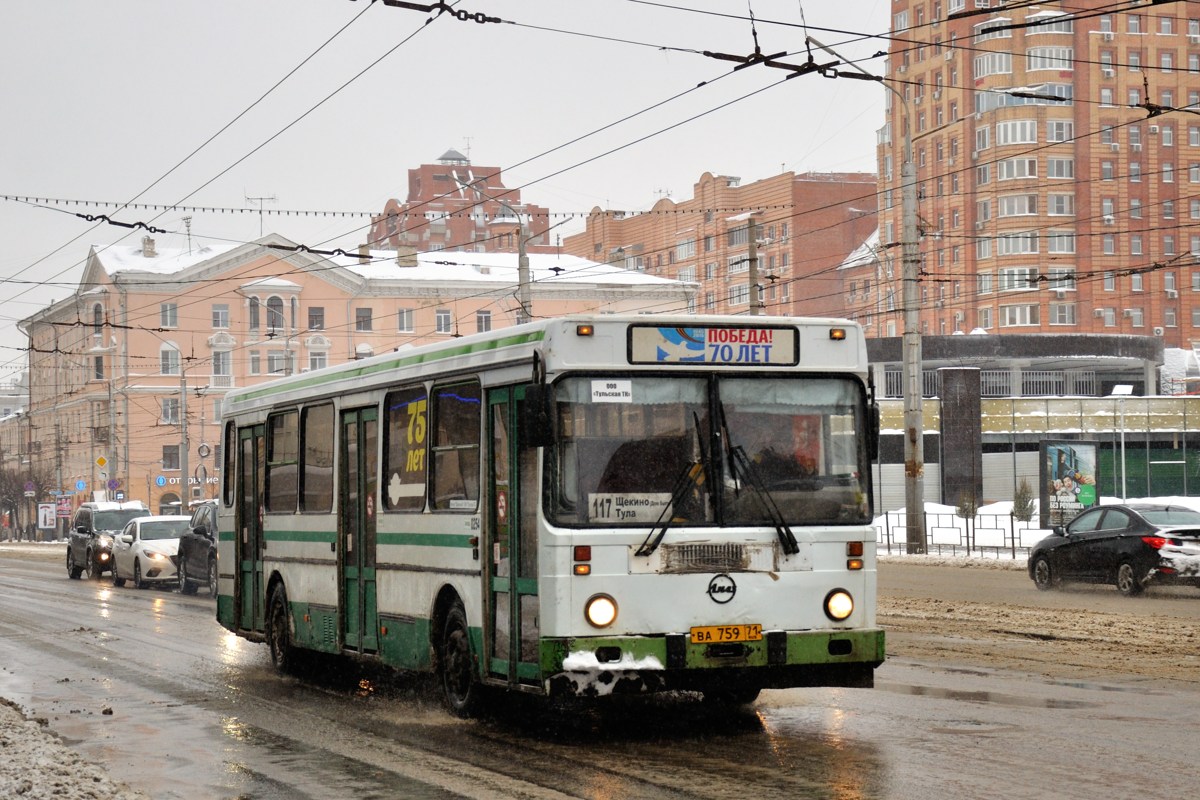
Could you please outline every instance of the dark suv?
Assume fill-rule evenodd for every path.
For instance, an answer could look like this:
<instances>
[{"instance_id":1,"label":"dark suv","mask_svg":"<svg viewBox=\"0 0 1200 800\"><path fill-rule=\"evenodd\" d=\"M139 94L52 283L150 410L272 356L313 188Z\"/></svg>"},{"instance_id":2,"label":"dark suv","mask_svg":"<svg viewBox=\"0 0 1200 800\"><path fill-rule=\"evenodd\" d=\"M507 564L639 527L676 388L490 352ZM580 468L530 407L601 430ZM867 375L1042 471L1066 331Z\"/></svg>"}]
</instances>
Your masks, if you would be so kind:
<instances>
[{"instance_id":1,"label":"dark suv","mask_svg":"<svg viewBox=\"0 0 1200 800\"><path fill-rule=\"evenodd\" d=\"M119 534L129 521L151 513L140 501L124 502L84 502L76 511L72 520L66 555L66 568L71 579L78 579L85 570L89 578L96 579L103 573L111 570L113 537Z\"/></svg>"},{"instance_id":2,"label":"dark suv","mask_svg":"<svg viewBox=\"0 0 1200 800\"><path fill-rule=\"evenodd\" d=\"M187 530L180 536L178 554L178 588L182 594L195 594L199 585L207 585L211 596L216 597L218 580L217 557L217 500L205 500L195 507Z\"/></svg>"}]
</instances>

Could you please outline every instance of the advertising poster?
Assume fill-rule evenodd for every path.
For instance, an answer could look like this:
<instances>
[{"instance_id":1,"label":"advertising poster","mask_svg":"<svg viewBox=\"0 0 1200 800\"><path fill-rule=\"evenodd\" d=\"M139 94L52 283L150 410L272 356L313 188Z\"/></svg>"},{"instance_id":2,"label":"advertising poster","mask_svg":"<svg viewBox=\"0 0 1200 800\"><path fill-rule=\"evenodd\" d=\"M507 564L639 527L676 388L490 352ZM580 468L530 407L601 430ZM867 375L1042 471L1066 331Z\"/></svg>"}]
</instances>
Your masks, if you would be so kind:
<instances>
[{"instance_id":1,"label":"advertising poster","mask_svg":"<svg viewBox=\"0 0 1200 800\"><path fill-rule=\"evenodd\" d=\"M1098 502L1096 471L1098 448L1098 442L1074 441L1043 441L1040 446L1040 527L1049 529L1059 525L1065 525L1084 510L1093 506Z\"/></svg>"}]
</instances>

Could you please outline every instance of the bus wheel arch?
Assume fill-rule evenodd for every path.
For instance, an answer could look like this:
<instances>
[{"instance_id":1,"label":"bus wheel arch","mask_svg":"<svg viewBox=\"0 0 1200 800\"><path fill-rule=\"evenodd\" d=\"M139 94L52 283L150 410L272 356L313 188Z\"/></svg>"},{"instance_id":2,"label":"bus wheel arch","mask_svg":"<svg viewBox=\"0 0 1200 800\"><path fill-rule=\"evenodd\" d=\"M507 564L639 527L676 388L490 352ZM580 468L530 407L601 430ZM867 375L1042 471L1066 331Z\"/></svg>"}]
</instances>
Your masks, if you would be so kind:
<instances>
[{"instance_id":1,"label":"bus wheel arch","mask_svg":"<svg viewBox=\"0 0 1200 800\"><path fill-rule=\"evenodd\" d=\"M447 587L441 592L435 605L433 621L431 628L436 670L447 707L454 715L464 718L474 715L478 711L483 690L478 674L478 654L473 650L465 607L456 591Z\"/></svg>"}]
</instances>

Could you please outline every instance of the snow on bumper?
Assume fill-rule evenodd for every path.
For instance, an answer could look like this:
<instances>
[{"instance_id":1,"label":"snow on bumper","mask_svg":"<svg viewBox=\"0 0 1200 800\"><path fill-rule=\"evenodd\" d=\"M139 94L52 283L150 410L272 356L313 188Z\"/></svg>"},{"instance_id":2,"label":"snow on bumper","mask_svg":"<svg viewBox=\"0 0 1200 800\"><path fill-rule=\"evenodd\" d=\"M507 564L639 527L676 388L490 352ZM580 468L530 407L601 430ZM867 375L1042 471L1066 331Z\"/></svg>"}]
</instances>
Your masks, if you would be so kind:
<instances>
[{"instance_id":1,"label":"snow on bumper","mask_svg":"<svg viewBox=\"0 0 1200 800\"><path fill-rule=\"evenodd\" d=\"M593 637L544 640L542 654L542 669L548 694L591 697L670 690L704 689L731 679L765 688L785 688L795 686L870 686L874 669L884 660L884 631L877 629L847 631L766 631L761 641L719 645L690 642L687 635Z\"/></svg>"}]
</instances>

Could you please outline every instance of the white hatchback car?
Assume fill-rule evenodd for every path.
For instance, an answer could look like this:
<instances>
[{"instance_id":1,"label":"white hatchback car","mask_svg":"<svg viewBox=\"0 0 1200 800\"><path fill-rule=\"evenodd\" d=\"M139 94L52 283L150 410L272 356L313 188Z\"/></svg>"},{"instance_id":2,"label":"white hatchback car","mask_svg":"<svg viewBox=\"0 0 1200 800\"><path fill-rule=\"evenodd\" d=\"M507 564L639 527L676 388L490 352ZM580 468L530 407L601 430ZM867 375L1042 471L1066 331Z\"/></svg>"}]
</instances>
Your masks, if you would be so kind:
<instances>
[{"instance_id":1,"label":"white hatchback car","mask_svg":"<svg viewBox=\"0 0 1200 800\"><path fill-rule=\"evenodd\" d=\"M180 536L188 527L191 517L180 515L142 516L129 522L118 536L114 538L112 574L114 586L124 586L127 579L132 580L135 588L144 588L151 583L169 583L173 585L177 582L177 556Z\"/></svg>"}]
</instances>

